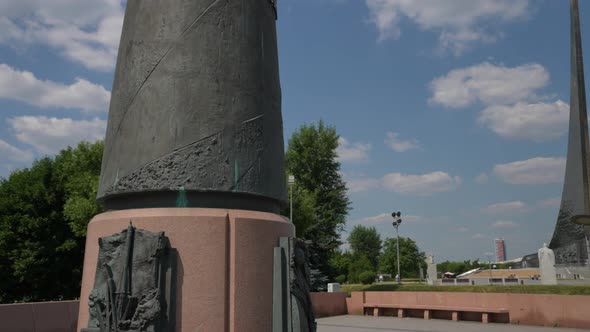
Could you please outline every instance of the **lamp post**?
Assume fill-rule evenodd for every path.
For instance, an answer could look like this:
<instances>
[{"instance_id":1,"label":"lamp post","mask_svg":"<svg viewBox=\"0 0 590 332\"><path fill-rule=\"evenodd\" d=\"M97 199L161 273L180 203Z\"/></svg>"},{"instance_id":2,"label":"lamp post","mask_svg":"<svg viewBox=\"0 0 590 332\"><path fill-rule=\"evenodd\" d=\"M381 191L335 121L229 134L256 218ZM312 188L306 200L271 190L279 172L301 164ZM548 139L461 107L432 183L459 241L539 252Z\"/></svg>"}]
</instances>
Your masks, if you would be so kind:
<instances>
[{"instance_id":1,"label":"lamp post","mask_svg":"<svg viewBox=\"0 0 590 332\"><path fill-rule=\"evenodd\" d=\"M293 186L295 182L295 178L293 175L289 175L288 179L288 183L290 188L290 219L292 223L293 221Z\"/></svg>"},{"instance_id":2,"label":"lamp post","mask_svg":"<svg viewBox=\"0 0 590 332\"><path fill-rule=\"evenodd\" d=\"M396 246L397 244L397 281L398 285L401 285L401 279L400 260L399 239L399 232L398 228L402 221L401 216L401 212L397 211L399 212L394 212L393 211L392 216L394 220L392 224L396 231L397 237Z\"/></svg>"}]
</instances>

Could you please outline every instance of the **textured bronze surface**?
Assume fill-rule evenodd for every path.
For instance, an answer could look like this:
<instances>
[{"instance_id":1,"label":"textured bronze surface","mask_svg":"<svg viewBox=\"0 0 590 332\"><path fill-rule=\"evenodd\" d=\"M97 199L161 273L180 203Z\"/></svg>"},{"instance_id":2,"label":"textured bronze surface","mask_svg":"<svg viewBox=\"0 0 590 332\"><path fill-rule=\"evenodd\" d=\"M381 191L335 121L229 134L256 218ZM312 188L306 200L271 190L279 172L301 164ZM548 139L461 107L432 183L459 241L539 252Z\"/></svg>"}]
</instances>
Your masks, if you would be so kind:
<instances>
[{"instance_id":1,"label":"textured bronze surface","mask_svg":"<svg viewBox=\"0 0 590 332\"><path fill-rule=\"evenodd\" d=\"M241 204L251 205L253 210L277 212L286 197L283 136L276 31L276 10L274 1L186 0L152 1L128 0L113 87L98 198L109 209L174 206L176 192L182 187L186 190L189 207L245 208L234 204L236 199L218 200L225 192L240 196Z\"/></svg>"}]
</instances>

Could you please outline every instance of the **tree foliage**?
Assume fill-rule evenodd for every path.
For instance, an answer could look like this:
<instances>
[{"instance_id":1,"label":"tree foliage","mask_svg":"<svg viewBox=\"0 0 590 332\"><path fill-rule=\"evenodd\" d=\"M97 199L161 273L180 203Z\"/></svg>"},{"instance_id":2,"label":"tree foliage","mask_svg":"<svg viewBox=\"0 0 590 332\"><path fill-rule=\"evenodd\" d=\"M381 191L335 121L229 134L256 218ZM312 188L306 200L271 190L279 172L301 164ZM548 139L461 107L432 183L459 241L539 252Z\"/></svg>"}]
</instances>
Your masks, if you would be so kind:
<instances>
[{"instance_id":1,"label":"tree foliage","mask_svg":"<svg viewBox=\"0 0 590 332\"><path fill-rule=\"evenodd\" d=\"M329 264L332 269L332 272L338 276L340 275L344 275L348 274L349 269L350 265L353 261L351 252L346 251L336 250L332 255L329 260Z\"/></svg>"},{"instance_id":2,"label":"tree foliage","mask_svg":"<svg viewBox=\"0 0 590 332\"><path fill-rule=\"evenodd\" d=\"M294 132L288 143L288 147L285 158L287 172L295 177L293 201L293 221L297 229L297 236L311 242L309 249L317 256L317 265L312 267L319 270L323 274L331 278L337 276L328 264L330 258L341 244L340 233L343 229L350 205L344 180L339 172L340 165L337 159L338 136L334 127L325 125L321 120L318 124L304 125Z\"/></svg>"},{"instance_id":3,"label":"tree foliage","mask_svg":"<svg viewBox=\"0 0 590 332\"><path fill-rule=\"evenodd\" d=\"M350 233L348 239L351 248L354 256L357 257L365 256L371 263L372 267L371 271L376 271L378 266L382 243L380 236L374 227L367 227L360 225L356 225Z\"/></svg>"},{"instance_id":4,"label":"tree foliage","mask_svg":"<svg viewBox=\"0 0 590 332\"><path fill-rule=\"evenodd\" d=\"M348 279L349 283L360 283L360 274L367 271L375 272L374 268L370 260L364 255L361 255L354 258L349 266Z\"/></svg>"},{"instance_id":5,"label":"tree foliage","mask_svg":"<svg viewBox=\"0 0 590 332\"><path fill-rule=\"evenodd\" d=\"M102 142L92 143L82 143L75 149L69 148L60 152L54 159L47 157L35 161L31 167L12 172L8 178L0 179L0 302L56 300L63 298L71 299L78 296L82 269L85 227L92 216L101 210L94 202L102 154Z\"/></svg>"},{"instance_id":6,"label":"tree foliage","mask_svg":"<svg viewBox=\"0 0 590 332\"><path fill-rule=\"evenodd\" d=\"M364 271L366 272L362 272L359 276L360 282L365 285L370 284L371 284L375 281L376 277L376 273L371 271Z\"/></svg>"},{"instance_id":7,"label":"tree foliage","mask_svg":"<svg viewBox=\"0 0 590 332\"><path fill-rule=\"evenodd\" d=\"M414 278L419 277L419 271L421 265L424 270L426 269L425 256L424 252L421 252L415 241L409 238L400 237L400 244L399 248L400 252L400 266L402 277L410 277ZM388 238L384 241L383 248L383 252L380 258L380 272L386 273L390 273L395 276L397 273L397 238Z\"/></svg>"}]
</instances>

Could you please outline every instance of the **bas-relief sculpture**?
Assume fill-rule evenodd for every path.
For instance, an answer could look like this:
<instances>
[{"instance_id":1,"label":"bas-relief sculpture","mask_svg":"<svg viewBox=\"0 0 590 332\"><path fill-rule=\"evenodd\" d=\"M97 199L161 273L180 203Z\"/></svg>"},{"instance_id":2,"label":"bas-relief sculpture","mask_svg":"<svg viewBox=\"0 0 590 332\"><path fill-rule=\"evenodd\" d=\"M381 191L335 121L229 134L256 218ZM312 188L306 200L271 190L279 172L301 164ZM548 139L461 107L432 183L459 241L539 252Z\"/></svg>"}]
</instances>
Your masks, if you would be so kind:
<instances>
[{"instance_id":1,"label":"bas-relief sculpture","mask_svg":"<svg viewBox=\"0 0 590 332\"><path fill-rule=\"evenodd\" d=\"M90 319L87 329L82 329L83 332L134 332L144 331L153 332L172 331L173 321L171 314L172 291L168 240L163 233L152 233L142 230L138 230L131 225L126 230L108 237L99 238L99 254L95 279L94 288L89 298Z\"/></svg>"},{"instance_id":2,"label":"bas-relief sculpture","mask_svg":"<svg viewBox=\"0 0 590 332\"><path fill-rule=\"evenodd\" d=\"M311 290L311 279L309 265L309 254L305 242L295 238L281 238L279 245L274 251L273 299L273 332L315 332L317 328L313 311L310 294Z\"/></svg>"},{"instance_id":3,"label":"bas-relief sculpture","mask_svg":"<svg viewBox=\"0 0 590 332\"><path fill-rule=\"evenodd\" d=\"M556 285L557 281L555 263L555 256L553 250L549 249L545 243L542 249L538 249L539 264L541 280L541 284L546 285Z\"/></svg>"},{"instance_id":4,"label":"bas-relief sculpture","mask_svg":"<svg viewBox=\"0 0 590 332\"><path fill-rule=\"evenodd\" d=\"M571 91L568 148L566 167L561 204L554 232L549 247L553 249L558 263L584 263L587 258L586 237L589 231L583 226L572 223L571 218L577 215L590 215L590 187L589 174L590 158L584 72L578 2L577 0L571 0L570 6L571 12Z\"/></svg>"},{"instance_id":5,"label":"bas-relief sculpture","mask_svg":"<svg viewBox=\"0 0 590 332\"><path fill-rule=\"evenodd\" d=\"M284 154L276 28L276 0L245 1L174 0L155 2L128 0L113 88L98 195L98 199L109 209L121 209L155 207L174 207L178 188L184 187L191 207L246 208L277 213L286 198Z\"/></svg>"}]
</instances>

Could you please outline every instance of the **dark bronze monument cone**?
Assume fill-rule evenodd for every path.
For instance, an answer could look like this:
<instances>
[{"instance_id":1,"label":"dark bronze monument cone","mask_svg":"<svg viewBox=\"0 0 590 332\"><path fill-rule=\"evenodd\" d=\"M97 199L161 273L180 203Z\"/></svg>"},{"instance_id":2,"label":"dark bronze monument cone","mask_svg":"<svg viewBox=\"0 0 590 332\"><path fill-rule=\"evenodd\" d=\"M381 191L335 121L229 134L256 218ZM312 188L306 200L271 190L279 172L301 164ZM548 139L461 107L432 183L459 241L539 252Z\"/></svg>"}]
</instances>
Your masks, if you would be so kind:
<instances>
[{"instance_id":1,"label":"dark bronze monument cone","mask_svg":"<svg viewBox=\"0 0 590 332\"><path fill-rule=\"evenodd\" d=\"M110 108L98 197L108 210L151 207L175 207L180 187L185 189L189 207L230 208L277 212L286 197L283 139L276 31L276 8L273 0L242 1L218 0L177 0L155 1L128 0Z\"/></svg>"},{"instance_id":2,"label":"dark bronze monument cone","mask_svg":"<svg viewBox=\"0 0 590 332\"><path fill-rule=\"evenodd\" d=\"M557 222L550 246L555 252L557 263L581 263L586 261L588 251L586 238L587 232L583 226L572 222L577 216L590 214L589 159L590 157L584 74L578 0L571 0L570 4L571 16L571 92L567 163L563 189L561 205Z\"/></svg>"}]
</instances>

